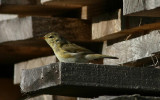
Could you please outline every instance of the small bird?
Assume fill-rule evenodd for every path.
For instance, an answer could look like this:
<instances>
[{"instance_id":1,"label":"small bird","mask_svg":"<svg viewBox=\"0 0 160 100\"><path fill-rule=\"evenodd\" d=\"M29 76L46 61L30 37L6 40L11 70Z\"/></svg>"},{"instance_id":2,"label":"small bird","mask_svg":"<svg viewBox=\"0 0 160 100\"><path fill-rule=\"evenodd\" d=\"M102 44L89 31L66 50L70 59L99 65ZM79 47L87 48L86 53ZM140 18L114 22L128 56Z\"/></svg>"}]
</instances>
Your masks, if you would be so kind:
<instances>
[{"instance_id":1,"label":"small bird","mask_svg":"<svg viewBox=\"0 0 160 100\"><path fill-rule=\"evenodd\" d=\"M108 55L96 54L93 52L83 47L77 45L68 41L62 37L57 33L56 32L53 32L46 34L44 37L46 41L50 46L53 50L56 56L60 62L76 63L84 63L88 62L92 60L103 58L118 59L117 57L109 56Z\"/></svg>"}]
</instances>

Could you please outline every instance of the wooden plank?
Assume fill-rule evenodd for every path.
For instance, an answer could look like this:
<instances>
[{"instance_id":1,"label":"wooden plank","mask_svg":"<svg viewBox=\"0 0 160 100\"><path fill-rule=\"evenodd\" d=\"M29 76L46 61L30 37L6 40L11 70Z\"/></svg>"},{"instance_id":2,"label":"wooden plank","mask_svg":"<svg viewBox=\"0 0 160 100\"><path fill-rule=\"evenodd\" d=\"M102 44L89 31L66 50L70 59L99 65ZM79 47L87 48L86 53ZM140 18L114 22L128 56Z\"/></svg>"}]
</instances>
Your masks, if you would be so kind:
<instances>
[{"instance_id":1,"label":"wooden plank","mask_svg":"<svg viewBox=\"0 0 160 100\"><path fill-rule=\"evenodd\" d=\"M4 17L3 19L4 16L0 16L0 18L4 21L0 21L0 43L3 42L9 41L22 40L34 37L41 37L48 33L53 31L53 30L58 33L64 37L68 40L73 41L87 42L91 41L91 22L86 20L75 19L71 18L62 18L44 17L26 17L16 18L8 20L10 18L7 16L6 16L6 21ZM27 30L29 31L26 31Z\"/></svg>"},{"instance_id":2,"label":"wooden plank","mask_svg":"<svg viewBox=\"0 0 160 100\"><path fill-rule=\"evenodd\" d=\"M47 65L51 63L55 63L56 61L56 57L54 56L50 56L46 57L43 57L30 60L18 63L17 62L14 66L14 84L20 84L20 79L21 81L20 77L22 76L20 76L22 68L23 69L27 69L38 68L36 67Z\"/></svg>"},{"instance_id":3,"label":"wooden plank","mask_svg":"<svg viewBox=\"0 0 160 100\"><path fill-rule=\"evenodd\" d=\"M55 63L37 68L24 70L22 72L21 85L20 85L22 92L23 92L29 95L50 94L65 95L69 96L88 97L95 97L101 95L114 95L135 94L146 95L150 96L151 95L155 96L156 95L158 96L160 92L160 84L159 79L156 78L160 76L160 69L145 67L123 67L107 65L89 64L64 63L60 62L62 63Z\"/></svg>"},{"instance_id":4,"label":"wooden plank","mask_svg":"<svg viewBox=\"0 0 160 100\"><path fill-rule=\"evenodd\" d=\"M121 7L123 2L120 0L106 0L108 1L104 0L75 0L77 1L73 0L40 0L41 4L44 4L51 5L55 3L59 3L72 4L82 5L82 6L95 4L98 3L105 3L103 2L108 3L108 7L112 7L113 9L116 8L120 8ZM114 4L115 6L116 7L113 6ZM118 3L120 4L117 4Z\"/></svg>"},{"instance_id":5,"label":"wooden plank","mask_svg":"<svg viewBox=\"0 0 160 100\"><path fill-rule=\"evenodd\" d=\"M77 98L77 100L93 100L90 98Z\"/></svg>"},{"instance_id":6,"label":"wooden plank","mask_svg":"<svg viewBox=\"0 0 160 100\"><path fill-rule=\"evenodd\" d=\"M0 37L0 43L3 42L17 40L27 39L33 37L32 30L32 25L31 27L32 22L31 21L31 17L26 17L22 18L16 18L8 20L0 21L0 34L1 32Z\"/></svg>"},{"instance_id":7,"label":"wooden plank","mask_svg":"<svg viewBox=\"0 0 160 100\"><path fill-rule=\"evenodd\" d=\"M53 31L58 33L65 38L70 41L87 42L91 41L91 21L85 20L76 19L72 18L62 18L46 17L32 17L32 21L33 31L34 36L42 36L49 32L52 32Z\"/></svg>"},{"instance_id":8,"label":"wooden plank","mask_svg":"<svg viewBox=\"0 0 160 100\"><path fill-rule=\"evenodd\" d=\"M21 70L27 69L38 68L36 67L47 65L51 63L55 63L57 61L55 56L46 56L48 57L43 57L30 60L18 63L17 62L14 66L14 84L18 84L16 85L20 84L20 80L21 80L20 78ZM59 96L47 95L41 95L39 96L38 96L31 98L27 99L30 100L64 100L62 99L67 100L76 100L76 98L70 97Z\"/></svg>"},{"instance_id":9,"label":"wooden plank","mask_svg":"<svg viewBox=\"0 0 160 100\"><path fill-rule=\"evenodd\" d=\"M103 16L100 16L93 18L92 23L92 39L96 41L104 41L114 39L125 36L132 35L130 34L136 35L140 33L142 31L148 31L158 29L160 28L160 18L142 17L137 17L127 16L125 17L120 15L120 10L118 11L112 12L110 15L109 13ZM111 16L108 16L109 15Z\"/></svg>"},{"instance_id":10,"label":"wooden plank","mask_svg":"<svg viewBox=\"0 0 160 100\"><path fill-rule=\"evenodd\" d=\"M8 20L17 18L18 16L19 15L11 14L0 14L0 21Z\"/></svg>"},{"instance_id":11,"label":"wooden plank","mask_svg":"<svg viewBox=\"0 0 160 100\"><path fill-rule=\"evenodd\" d=\"M28 5L31 4L29 5L38 4L40 3L39 0L1 0L0 3L1 5L10 4L24 5Z\"/></svg>"},{"instance_id":12,"label":"wooden plank","mask_svg":"<svg viewBox=\"0 0 160 100\"><path fill-rule=\"evenodd\" d=\"M86 0L88 1L84 0L75 0L77 1L73 0L40 0L41 4L45 4L50 5L51 4L58 3L62 2L61 3L73 4L86 5L95 3L99 2L103 2L105 0Z\"/></svg>"},{"instance_id":13,"label":"wooden plank","mask_svg":"<svg viewBox=\"0 0 160 100\"><path fill-rule=\"evenodd\" d=\"M27 100L53 100L53 96L51 95L41 95L39 96L38 96L30 98L29 99L29 96Z\"/></svg>"},{"instance_id":14,"label":"wooden plank","mask_svg":"<svg viewBox=\"0 0 160 100\"><path fill-rule=\"evenodd\" d=\"M62 96L55 96L54 95L53 100L77 100L77 98L76 97L72 97Z\"/></svg>"},{"instance_id":15,"label":"wooden plank","mask_svg":"<svg viewBox=\"0 0 160 100\"><path fill-rule=\"evenodd\" d=\"M80 15L81 11L81 6L76 6L68 5L68 6L60 4L56 4L53 6L45 6L40 4L40 0L1 0L0 3L1 1L0 13L9 14L17 14L25 16L46 16L63 17L80 18L81 14Z\"/></svg>"},{"instance_id":16,"label":"wooden plank","mask_svg":"<svg viewBox=\"0 0 160 100\"><path fill-rule=\"evenodd\" d=\"M83 19L90 19L95 16L102 14L112 9L113 11L113 9L117 9L121 7L122 3L122 1L120 0L106 0L108 1L104 0L75 0L77 1L73 0L41 0L41 3L44 5L48 5L52 6L59 5L70 6L70 5L74 6L78 6L78 5L82 7L81 9L81 13L80 18Z\"/></svg>"},{"instance_id":17,"label":"wooden plank","mask_svg":"<svg viewBox=\"0 0 160 100\"><path fill-rule=\"evenodd\" d=\"M160 17L160 8L159 10L160 5L160 1L158 0L123 0L123 15L136 16L143 16L156 17Z\"/></svg>"},{"instance_id":18,"label":"wooden plank","mask_svg":"<svg viewBox=\"0 0 160 100\"><path fill-rule=\"evenodd\" d=\"M104 64L110 65L115 64L124 64L128 66L147 66L148 62L149 63L154 65L152 58L155 59L157 58L158 60L159 56L157 55L152 54L155 53L159 53L160 49L159 47L160 37L159 30L154 30L143 36L142 36L128 40L113 44L114 45L107 46L106 43L104 45L103 54L106 54L118 57L120 59L114 60L110 60L104 59Z\"/></svg>"},{"instance_id":19,"label":"wooden plank","mask_svg":"<svg viewBox=\"0 0 160 100\"><path fill-rule=\"evenodd\" d=\"M98 39L107 36L105 35L113 34L117 32L121 31L121 18L120 20L121 14L121 10L117 10L113 13L114 12L106 13L104 16L104 14L93 18L92 21L92 38L93 40L97 40Z\"/></svg>"},{"instance_id":20,"label":"wooden plank","mask_svg":"<svg viewBox=\"0 0 160 100\"><path fill-rule=\"evenodd\" d=\"M138 94L134 94L136 95L129 95L115 96L101 96L97 98L91 99L92 100L160 100L160 98L158 97L145 96L141 96Z\"/></svg>"},{"instance_id":21,"label":"wooden plank","mask_svg":"<svg viewBox=\"0 0 160 100\"><path fill-rule=\"evenodd\" d=\"M122 0L102 0L98 0L90 1L92 0L87 1L81 0L77 1L71 0L65 0L67 1L62 0L44 1L43 0L40 2L46 2L42 4L44 5L38 5L38 4L40 0L33 0L35 1L27 0L10 0L12 1L6 0L8 1L2 0L2 4L0 9L0 13L4 13L5 14L9 13L10 14L15 14L33 16L46 16L63 17L79 18L84 19L90 19L94 16L96 16L108 11L108 10L112 11L111 10L120 8L122 5ZM14 4L15 5L10 5L10 4Z\"/></svg>"},{"instance_id":22,"label":"wooden plank","mask_svg":"<svg viewBox=\"0 0 160 100\"><path fill-rule=\"evenodd\" d=\"M17 14L25 16L47 16L62 17L78 18L80 18L81 14L80 15L81 11L81 7L73 6L75 7L71 6L72 7L61 6L57 5L59 6L52 6L36 5L1 5L0 9L0 13L7 14Z\"/></svg>"}]
</instances>

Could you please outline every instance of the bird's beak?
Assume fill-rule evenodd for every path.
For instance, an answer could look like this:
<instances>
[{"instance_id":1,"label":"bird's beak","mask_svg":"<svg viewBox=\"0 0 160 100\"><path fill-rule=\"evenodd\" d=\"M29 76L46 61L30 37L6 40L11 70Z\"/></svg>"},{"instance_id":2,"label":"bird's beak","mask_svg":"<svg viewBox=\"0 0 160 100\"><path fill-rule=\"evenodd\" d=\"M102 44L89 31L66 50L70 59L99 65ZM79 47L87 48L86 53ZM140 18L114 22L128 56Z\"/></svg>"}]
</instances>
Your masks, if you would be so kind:
<instances>
[{"instance_id":1,"label":"bird's beak","mask_svg":"<svg viewBox=\"0 0 160 100\"><path fill-rule=\"evenodd\" d=\"M42 39L47 39L44 37L42 37Z\"/></svg>"},{"instance_id":2,"label":"bird's beak","mask_svg":"<svg viewBox=\"0 0 160 100\"><path fill-rule=\"evenodd\" d=\"M39 38L44 40L46 38L44 37L39 37Z\"/></svg>"}]
</instances>

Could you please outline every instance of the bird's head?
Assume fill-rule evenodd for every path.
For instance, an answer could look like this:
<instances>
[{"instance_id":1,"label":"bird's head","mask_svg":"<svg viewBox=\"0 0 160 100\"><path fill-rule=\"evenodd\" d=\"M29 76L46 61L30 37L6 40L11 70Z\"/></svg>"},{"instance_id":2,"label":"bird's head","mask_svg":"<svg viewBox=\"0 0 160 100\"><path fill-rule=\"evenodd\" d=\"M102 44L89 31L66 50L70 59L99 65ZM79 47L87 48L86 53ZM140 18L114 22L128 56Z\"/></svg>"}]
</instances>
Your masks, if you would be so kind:
<instances>
[{"instance_id":1,"label":"bird's head","mask_svg":"<svg viewBox=\"0 0 160 100\"><path fill-rule=\"evenodd\" d=\"M58 33L54 32L52 32L47 34L44 36L44 37L48 44L49 43L50 45L50 43L54 43L61 38Z\"/></svg>"}]
</instances>

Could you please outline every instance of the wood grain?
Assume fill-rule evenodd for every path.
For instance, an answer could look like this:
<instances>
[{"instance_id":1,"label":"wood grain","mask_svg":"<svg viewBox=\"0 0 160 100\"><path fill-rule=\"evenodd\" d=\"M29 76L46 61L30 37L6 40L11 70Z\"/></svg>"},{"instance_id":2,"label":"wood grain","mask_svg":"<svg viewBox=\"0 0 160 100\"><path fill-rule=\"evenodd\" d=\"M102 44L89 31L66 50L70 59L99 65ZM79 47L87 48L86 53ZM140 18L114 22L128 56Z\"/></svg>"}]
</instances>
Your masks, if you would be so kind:
<instances>
[{"instance_id":1,"label":"wood grain","mask_svg":"<svg viewBox=\"0 0 160 100\"><path fill-rule=\"evenodd\" d=\"M33 5L41 3L38 1L40 0L1 0L0 3L1 5L10 4L23 5Z\"/></svg>"},{"instance_id":2,"label":"wood grain","mask_svg":"<svg viewBox=\"0 0 160 100\"><path fill-rule=\"evenodd\" d=\"M121 31L121 21L120 16L121 18L121 11L119 10L114 11L116 12L112 12L101 15L97 17L94 17L92 20L92 38L93 40L97 40L98 39L107 36L105 35L113 34L117 32Z\"/></svg>"},{"instance_id":3,"label":"wood grain","mask_svg":"<svg viewBox=\"0 0 160 100\"><path fill-rule=\"evenodd\" d=\"M159 95L160 87L159 89L160 80L156 80L158 79L156 78L160 76L160 69L155 68L137 67L122 67L114 65L115 66L92 64L84 64L68 63L64 63L60 62L62 63L56 63L40 67L39 68L23 70L22 75L21 86L22 92L24 92L31 96L35 95L44 94L53 94L62 95L84 97L94 97L102 95L119 95L136 94L152 96Z\"/></svg>"},{"instance_id":4,"label":"wood grain","mask_svg":"<svg viewBox=\"0 0 160 100\"><path fill-rule=\"evenodd\" d=\"M69 6L75 6L79 7L77 6L81 7L80 18L83 19L92 19L92 17L103 14L104 13L108 11L112 11L111 10L120 8L122 4L121 0L106 0L108 1L104 0L86 0L88 1L84 0L75 0L77 1L73 0L41 0L41 3L44 5L48 5L52 6L59 5L68 7Z\"/></svg>"},{"instance_id":5,"label":"wood grain","mask_svg":"<svg viewBox=\"0 0 160 100\"><path fill-rule=\"evenodd\" d=\"M140 96L139 94L135 94L133 95L129 95L115 96L101 96L97 98L91 100L160 100L160 98L159 97L145 96Z\"/></svg>"},{"instance_id":6,"label":"wood grain","mask_svg":"<svg viewBox=\"0 0 160 100\"><path fill-rule=\"evenodd\" d=\"M0 21L0 34L1 32L0 37L0 43L8 41L20 40L27 39L33 37L32 30L32 24L31 17L25 17L23 18L16 18L8 20Z\"/></svg>"},{"instance_id":7,"label":"wood grain","mask_svg":"<svg viewBox=\"0 0 160 100\"><path fill-rule=\"evenodd\" d=\"M46 17L32 17L32 19L33 33L35 37L42 36L43 36L48 33L53 31L58 33L65 38L70 41L87 42L91 41L91 21L86 20L82 20L73 18L62 18Z\"/></svg>"},{"instance_id":8,"label":"wood grain","mask_svg":"<svg viewBox=\"0 0 160 100\"><path fill-rule=\"evenodd\" d=\"M57 6L52 6L36 5L1 5L0 9L0 13L5 14L17 14L23 16L47 16L62 17L78 18L80 18L81 7L73 7Z\"/></svg>"},{"instance_id":9,"label":"wood grain","mask_svg":"<svg viewBox=\"0 0 160 100\"><path fill-rule=\"evenodd\" d=\"M113 44L114 45L107 46L105 42L103 49L104 48L103 54L106 54L118 57L120 59L114 60L112 60L104 59L104 64L110 65L117 64L124 64L130 66L146 66L150 61L154 66L154 62L152 60L152 55L154 59L155 58L153 53L159 52L160 50L159 46L160 38L159 30L156 30L149 32L149 34L128 40ZM142 60L141 64L140 62L139 64L139 60ZM143 60L144 58L144 62Z\"/></svg>"},{"instance_id":10,"label":"wood grain","mask_svg":"<svg viewBox=\"0 0 160 100\"><path fill-rule=\"evenodd\" d=\"M47 65L51 63L55 63L56 61L56 57L54 56L49 56L47 57L43 57L30 60L18 63L17 62L14 66L14 84L20 84L20 79L21 81L20 76L21 78L20 74L21 76L21 70L24 69L29 69L36 68L42 66Z\"/></svg>"},{"instance_id":11,"label":"wood grain","mask_svg":"<svg viewBox=\"0 0 160 100\"><path fill-rule=\"evenodd\" d=\"M8 20L18 18L18 15L14 14L0 14L0 21Z\"/></svg>"},{"instance_id":12,"label":"wood grain","mask_svg":"<svg viewBox=\"0 0 160 100\"><path fill-rule=\"evenodd\" d=\"M159 10L160 5L160 1L158 0L123 0L123 15L136 16L143 16L156 17L160 17L160 8Z\"/></svg>"},{"instance_id":13,"label":"wood grain","mask_svg":"<svg viewBox=\"0 0 160 100\"><path fill-rule=\"evenodd\" d=\"M0 38L0 43L10 41L20 40L24 40L29 38L33 38L42 37L46 34L53 31L58 33L68 40L71 41L87 42L91 41L91 22L86 20L75 19L71 18L63 18L45 17L24 17L11 19L7 18L7 16L3 15L5 16L1 16L0 17L4 21L0 21L0 33L1 31ZM14 15L13 17L15 17ZM6 17L4 18L2 17ZM6 20L4 19L6 18Z\"/></svg>"},{"instance_id":14,"label":"wood grain","mask_svg":"<svg viewBox=\"0 0 160 100\"><path fill-rule=\"evenodd\" d=\"M95 18L92 23L92 39L96 41L103 41L115 39L125 36L131 35L136 35L142 33L144 32L142 31L148 31L158 29L160 28L160 18L146 17L141 17L123 16L118 14L120 14L120 10L111 13L110 19L106 19L109 17L107 16L103 16L95 17ZM95 21L98 20L97 22Z\"/></svg>"}]
</instances>

